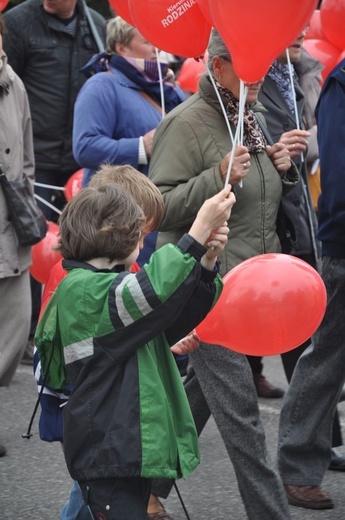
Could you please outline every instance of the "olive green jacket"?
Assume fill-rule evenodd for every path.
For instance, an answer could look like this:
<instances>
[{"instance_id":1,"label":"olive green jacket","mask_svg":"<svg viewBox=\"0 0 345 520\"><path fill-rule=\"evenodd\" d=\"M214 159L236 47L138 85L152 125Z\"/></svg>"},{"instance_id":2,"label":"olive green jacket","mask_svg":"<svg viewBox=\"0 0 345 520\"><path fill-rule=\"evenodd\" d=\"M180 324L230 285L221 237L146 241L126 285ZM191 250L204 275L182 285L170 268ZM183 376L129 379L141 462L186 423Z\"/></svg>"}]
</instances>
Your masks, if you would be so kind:
<instances>
[{"instance_id":1,"label":"olive green jacket","mask_svg":"<svg viewBox=\"0 0 345 520\"><path fill-rule=\"evenodd\" d=\"M158 238L158 247L169 242L175 243L189 228L203 202L220 191L223 187L219 166L223 158L231 149L231 142L225 120L211 82L207 76L202 76L199 91L167 115L156 130L150 164L149 177L158 187L164 197L165 205L165 213ZM222 275L242 261L259 254L281 251L280 241L276 233L276 224L277 214L284 186L288 189L294 186L298 180L298 173L294 165L282 179L265 151L257 154L251 154L251 162L250 171L243 181L243 187L235 186L236 201L229 221L230 233L229 241L220 258ZM264 108L259 102L250 107L255 112L265 112Z\"/></svg>"}]
</instances>

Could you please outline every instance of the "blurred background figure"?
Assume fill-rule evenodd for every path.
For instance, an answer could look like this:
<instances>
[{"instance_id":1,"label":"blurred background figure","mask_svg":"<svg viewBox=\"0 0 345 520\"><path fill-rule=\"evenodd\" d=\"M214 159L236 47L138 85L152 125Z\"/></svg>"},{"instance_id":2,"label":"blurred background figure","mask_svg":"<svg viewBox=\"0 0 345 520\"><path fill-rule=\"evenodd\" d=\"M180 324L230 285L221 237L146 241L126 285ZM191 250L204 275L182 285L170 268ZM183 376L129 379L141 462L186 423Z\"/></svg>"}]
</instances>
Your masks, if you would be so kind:
<instances>
[{"instance_id":1,"label":"blurred background figure","mask_svg":"<svg viewBox=\"0 0 345 520\"><path fill-rule=\"evenodd\" d=\"M78 92L87 79L79 70L99 50L105 40L105 21L102 16L87 7L83 0L27 0L5 13L4 18L8 30L3 43L10 64L23 82L28 94L32 118L36 169L35 180L41 184L63 188L69 178L78 168L72 152L73 108ZM31 278L32 300L32 318L28 344L22 361L31 364L33 356L33 340L41 303L41 285ZM35 186L35 193L48 202L53 202L56 207L61 208L66 202L63 191ZM46 205L38 201L47 219L56 221L58 214Z\"/></svg>"},{"instance_id":2,"label":"blurred background figure","mask_svg":"<svg viewBox=\"0 0 345 520\"><path fill-rule=\"evenodd\" d=\"M30 327L31 307L29 268L31 261L31 247L20 247L10 220L5 199L0 186L0 331L0 386L9 386L26 345ZM9 181L20 180L24 174L30 181L34 191L34 157L31 119L28 99L23 83L8 64L7 57L3 50L2 44L5 27L1 13L0 16L0 163L2 169ZM0 457L4 456L6 452L5 446L0 445Z\"/></svg>"}]
</instances>

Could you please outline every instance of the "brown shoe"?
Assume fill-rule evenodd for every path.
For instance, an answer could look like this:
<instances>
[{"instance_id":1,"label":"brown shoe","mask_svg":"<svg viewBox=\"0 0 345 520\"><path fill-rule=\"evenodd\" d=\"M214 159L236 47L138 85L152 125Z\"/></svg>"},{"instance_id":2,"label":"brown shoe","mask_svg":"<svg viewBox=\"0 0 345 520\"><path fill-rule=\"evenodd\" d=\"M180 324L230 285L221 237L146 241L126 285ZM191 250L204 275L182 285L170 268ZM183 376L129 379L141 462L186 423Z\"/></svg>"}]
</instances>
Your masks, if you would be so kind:
<instances>
[{"instance_id":1,"label":"brown shoe","mask_svg":"<svg viewBox=\"0 0 345 520\"><path fill-rule=\"evenodd\" d=\"M258 397L269 398L280 398L284 396L284 390L278 387L276 387L271 384L267 380L263 375L259 374L253 374L254 382L256 389Z\"/></svg>"},{"instance_id":2,"label":"brown shoe","mask_svg":"<svg viewBox=\"0 0 345 520\"><path fill-rule=\"evenodd\" d=\"M173 519L166 511L162 511L160 512L147 514L147 520L173 520Z\"/></svg>"},{"instance_id":3,"label":"brown shoe","mask_svg":"<svg viewBox=\"0 0 345 520\"><path fill-rule=\"evenodd\" d=\"M334 503L331 497L324 491L318 486L310 486L288 485L284 485L285 490L289 504L299 507L313 509L329 509L334 508Z\"/></svg>"},{"instance_id":4,"label":"brown shoe","mask_svg":"<svg viewBox=\"0 0 345 520\"><path fill-rule=\"evenodd\" d=\"M21 360L21 364L30 365L32 366L33 364L33 359L34 353L33 355L34 349L34 344L30 339L27 343L26 347Z\"/></svg>"}]
</instances>

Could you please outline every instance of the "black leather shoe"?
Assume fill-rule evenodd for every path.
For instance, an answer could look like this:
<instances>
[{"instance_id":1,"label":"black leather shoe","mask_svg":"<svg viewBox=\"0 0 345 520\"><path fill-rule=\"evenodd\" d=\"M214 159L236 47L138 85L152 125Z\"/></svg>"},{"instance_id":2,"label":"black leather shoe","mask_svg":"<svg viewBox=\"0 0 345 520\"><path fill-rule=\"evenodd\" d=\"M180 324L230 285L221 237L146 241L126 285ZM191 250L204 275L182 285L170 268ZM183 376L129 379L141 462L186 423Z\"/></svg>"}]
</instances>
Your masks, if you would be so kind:
<instances>
[{"instance_id":1,"label":"black leather shoe","mask_svg":"<svg viewBox=\"0 0 345 520\"><path fill-rule=\"evenodd\" d=\"M1 457L5 456L6 452L6 450L5 446L1 445L0 446L0 457Z\"/></svg>"},{"instance_id":2,"label":"black leather shoe","mask_svg":"<svg viewBox=\"0 0 345 520\"><path fill-rule=\"evenodd\" d=\"M331 461L329 466L328 469L334 471L338 471L345 472L345 456L340 453L334 448L333 447L332 452Z\"/></svg>"}]
</instances>

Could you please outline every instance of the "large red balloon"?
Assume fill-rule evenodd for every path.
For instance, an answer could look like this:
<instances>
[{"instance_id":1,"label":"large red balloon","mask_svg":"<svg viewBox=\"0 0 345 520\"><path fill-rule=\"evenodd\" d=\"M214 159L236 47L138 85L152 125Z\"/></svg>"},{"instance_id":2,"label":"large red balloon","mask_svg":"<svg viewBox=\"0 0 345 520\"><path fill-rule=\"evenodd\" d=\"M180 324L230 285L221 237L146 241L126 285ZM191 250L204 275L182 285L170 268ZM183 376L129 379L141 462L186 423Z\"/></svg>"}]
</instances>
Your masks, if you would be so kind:
<instances>
[{"instance_id":1,"label":"large red balloon","mask_svg":"<svg viewBox=\"0 0 345 520\"><path fill-rule=\"evenodd\" d=\"M134 21L132 17L129 9L128 0L109 0L109 3L113 10L115 11L116 15L120 16L122 18L131 25L135 27Z\"/></svg>"},{"instance_id":2,"label":"large red balloon","mask_svg":"<svg viewBox=\"0 0 345 520\"><path fill-rule=\"evenodd\" d=\"M211 26L202 13L196 1L173 2L169 0L129 0L129 5L130 11L138 31L154 45L158 48L169 53L185 57L196 57L204 54L207 47L211 30Z\"/></svg>"},{"instance_id":3,"label":"large red balloon","mask_svg":"<svg viewBox=\"0 0 345 520\"><path fill-rule=\"evenodd\" d=\"M267 72L274 59L284 51L299 35L309 22L317 2L312 0L209 0L209 5L214 25L228 48L232 56L234 68L238 76L245 82L254 83L261 79Z\"/></svg>"},{"instance_id":4,"label":"large red balloon","mask_svg":"<svg viewBox=\"0 0 345 520\"><path fill-rule=\"evenodd\" d=\"M224 278L224 287L220 299L202 323L197 326L196 331L202 341L222 346L243 354L262 356L274 355L286 352L300 345L314 333L320 324L325 313L327 298L325 286L319 274L309 264L291 255L279 254L267 254L254 257L245 261L230 271Z\"/></svg>"},{"instance_id":5,"label":"large red balloon","mask_svg":"<svg viewBox=\"0 0 345 520\"><path fill-rule=\"evenodd\" d=\"M203 73L205 72L206 68L202 60L197 61L193 58L187 58L183 63L180 69L179 73L177 77L177 82L181 89L188 92L193 93L197 92L200 78ZM205 58L207 61L207 57L205 54Z\"/></svg>"},{"instance_id":6,"label":"large red balloon","mask_svg":"<svg viewBox=\"0 0 345 520\"><path fill-rule=\"evenodd\" d=\"M47 281L50 270L62 257L60 252L54 250L53 248L57 245L58 241L59 228L57 224L53 222L48 222L48 230L44 239L32 247L32 264L30 268L30 273L34 279L44 285Z\"/></svg>"},{"instance_id":7,"label":"large red balloon","mask_svg":"<svg viewBox=\"0 0 345 520\"><path fill-rule=\"evenodd\" d=\"M310 55L318 60L324 65L324 69L322 71L322 76L324 82L329 73L334 67L337 63L342 52L329 42L322 40L311 39L304 41L303 46L308 52Z\"/></svg>"},{"instance_id":8,"label":"large red balloon","mask_svg":"<svg viewBox=\"0 0 345 520\"><path fill-rule=\"evenodd\" d=\"M326 40L325 36L322 31L321 22L320 10L315 10L311 18L309 28L306 34L305 40L306 39L321 39Z\"/></svg>"},{"instance_id":9,"label":"large red balloon","mask_svg":"<svg viewBox=\"0 0 345 520\"><path fill-rule=\"evenodd\" d=\"M323 0L321 6L320 13L321 11L321 24L322 30L327 40L339 49L344 51L345 47L345 0Z\"/></svg>"},{"instance_id":10,"label":"large red balloon","mask_svg":"<svg viewBox=\"0 0 345 520\"><path fill-rule=\"evenodd\" d=\"M69 201L81 190L83 177L83 169L79 169L70 177L65 185L64 190L65 197L67 201Z\"/></svg>"},{"instance_id":11,"label":"large red balloon","mask_svg":"<svg viewBox=\"0 0 345 520\"><path fill-rule=\"evenodd\" d=\"M197 0L199 6L201 11L205 17L208 21L211 26L213 26L213 21L210 9L208 0Z\"/></svg>"}]
</instances>

